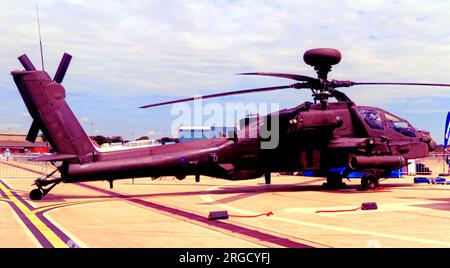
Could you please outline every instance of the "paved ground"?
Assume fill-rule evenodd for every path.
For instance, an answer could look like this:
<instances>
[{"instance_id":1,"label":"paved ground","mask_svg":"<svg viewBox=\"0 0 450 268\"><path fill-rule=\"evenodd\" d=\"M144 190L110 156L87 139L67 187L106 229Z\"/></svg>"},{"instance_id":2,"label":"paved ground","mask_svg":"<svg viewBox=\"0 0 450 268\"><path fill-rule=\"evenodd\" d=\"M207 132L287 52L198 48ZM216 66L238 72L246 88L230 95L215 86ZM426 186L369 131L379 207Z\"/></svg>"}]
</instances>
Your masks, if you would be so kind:
<instances>
[{"instance_id":1,"label":"paved ground","mask_svg":"<svg viewBox=\"0 0 450 268\"><path fill-rule=\"evenodd\" d=\"M274 176L272 185L265 186L262 179L234 182L203 177L201 183L195 183L192 177L180 182L171 178L153 181L144 179L116 181L112 191L107 182L99 182L59 185L42 201L31 201L28 196L33 178L0 177L0 247L201 247L411 247L450 247L450 185L414 185L411 178L387 180L382 184L387 188L376 191L359 191L355 189L358 179L349 183L350 189L335 191L325 191L320 188L323 181L319 179L290 176ZM275 215L252 218L233 217L222 221L207 221L208 212L217 210L226 210L234 216L250 216L270 212ZM379 210L330 213L315 213L319 210L336 210L357 208L364 202L377 202ZM20 169L30 169L28 165L20 164Z\"/></svg>"}]
</instances>

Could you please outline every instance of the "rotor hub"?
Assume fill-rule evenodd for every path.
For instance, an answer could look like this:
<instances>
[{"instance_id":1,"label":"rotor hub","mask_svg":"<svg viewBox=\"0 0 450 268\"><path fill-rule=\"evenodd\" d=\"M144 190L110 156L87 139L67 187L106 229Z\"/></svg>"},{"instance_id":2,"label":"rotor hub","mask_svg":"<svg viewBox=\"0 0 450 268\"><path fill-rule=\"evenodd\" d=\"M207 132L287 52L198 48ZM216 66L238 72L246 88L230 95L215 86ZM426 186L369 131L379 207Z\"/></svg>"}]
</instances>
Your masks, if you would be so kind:
<instances>
[{"instance_id":1,"label":"rotor hub","mask_svg":"<svg viewBox=\"0 0 450 268\"><path fill-rule=\"evenodd\" d=\"M336 49L328 48L315 48L317 49L312 49L305 52L303 58L305 63L309 65L313 66L317 73L319 78L325 80L327 79L327 75L331 70L331 66L339 63L342 57L340 52Z\"/></svg>"},{"instance_id":2,"label":"rotor hub","mask_svg":"<svg viewBox=\"0 0 450 268\"><path fill-rule=\"evenodd\" d=\"M312 49L305 52L303 58L306 64L316 67L321 66L328 66L330 67L339 63L340 62L342 57L340 51L336 49L330 48L315 48L317 49Z\"/></svg>"}]
</instances>

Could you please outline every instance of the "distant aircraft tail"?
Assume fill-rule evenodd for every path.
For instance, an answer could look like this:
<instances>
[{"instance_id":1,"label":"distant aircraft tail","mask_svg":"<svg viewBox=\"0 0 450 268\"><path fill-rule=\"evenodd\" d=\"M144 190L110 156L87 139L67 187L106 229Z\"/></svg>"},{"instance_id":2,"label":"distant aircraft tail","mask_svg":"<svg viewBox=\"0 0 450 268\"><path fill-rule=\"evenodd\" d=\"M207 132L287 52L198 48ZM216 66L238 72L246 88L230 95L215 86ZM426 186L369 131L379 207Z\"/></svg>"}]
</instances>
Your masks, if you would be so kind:
<instances>
[{"instance_id":1,"label":"distant aircraft tail","mask_svg":"<svg viewBox=\"0 0 450 268\"><path fill-rule=\"evenodd\" d=\"M27 140L31 142L35 141L40 129L44 135L56 152L69 156L69 155L82 161L90 156L90 154L96 150L65 100L65 90L61 84L70 63L72 57L65 53L58 68L53 81L46 71L37 71L27 56L23 55L18 58L26 71L14 71L11 73L28 110L33 119L33 121L27 136Z\"/></svg>"},{"instance_id":2,"label":"distant aircraft tail","mask_svg":"<svg viewBox=\"0 0 450 268\"><path fill-rule=\"evenodd\" d=\"M445 129L444 138L444 152L447 147L448 149L448 143L450 139L450 110L447 116Z\"/></svg>"}]
</instances>

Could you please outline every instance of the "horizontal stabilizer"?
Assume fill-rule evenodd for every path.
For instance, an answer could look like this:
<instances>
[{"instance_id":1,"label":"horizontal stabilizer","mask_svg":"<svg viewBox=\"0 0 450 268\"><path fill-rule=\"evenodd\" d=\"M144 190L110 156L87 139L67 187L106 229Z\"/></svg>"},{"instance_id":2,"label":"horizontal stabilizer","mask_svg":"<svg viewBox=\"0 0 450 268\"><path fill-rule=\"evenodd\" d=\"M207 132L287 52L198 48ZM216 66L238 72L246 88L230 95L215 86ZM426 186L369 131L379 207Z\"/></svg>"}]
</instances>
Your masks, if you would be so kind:
<instances>
[{"instance_id":1,"label":"horizontal stabilizer","mask_svg":"<svg viewBox=\"0 0 450 268\"><path fill-rule=\"evenodd\" d=\"M27 135L26 140L32 143L34 143L35 142L39 132L40 128L39 124L37 120L33 120L32 124Z\"/></svg>"},{"instance_id":2,"label":"horizontal stabilizer","mask_svg":"<svg viewBox=\"0 0 450 268\"><path fill-rule=\"evenodd\" d=\"M76 155L70 154L59 154L55 155L46 155L34 158L30 161L38 162L55 161L73 160L78 159Z\"/></svg>"}]
</instances>

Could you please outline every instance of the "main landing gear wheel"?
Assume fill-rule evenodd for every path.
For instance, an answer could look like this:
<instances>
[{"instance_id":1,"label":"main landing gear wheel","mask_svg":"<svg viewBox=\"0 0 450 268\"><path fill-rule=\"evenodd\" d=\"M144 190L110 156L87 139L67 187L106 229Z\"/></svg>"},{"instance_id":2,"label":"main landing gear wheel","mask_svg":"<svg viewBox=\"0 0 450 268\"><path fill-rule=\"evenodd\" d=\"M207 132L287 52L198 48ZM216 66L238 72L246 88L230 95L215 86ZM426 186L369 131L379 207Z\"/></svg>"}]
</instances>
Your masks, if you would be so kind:
<instances>
[{"instance_id":1,"label":"main landing gear wheel","mask_svg":"<svg viewBox=\"0 0 450 268\"><path fill-rule=\"evenodd\" d=\"M347 186L344 182L343 184L343 179L341 175L340 174L332 173L327 176L327 182L323 184L323 187L327 189L343 189L347 187Z\"/></svg>"},{"instance_id":2,"label":"main landing gear wheel","mask_svg":"<svg viewBox=\"0 0 450 268\"><path fill-rule=\"evenodd\" d=\"M374 189L378 187L379 185L379 177L372 173L366 173L361 179L361 188L364 189Z\"/></svg>"}]
</instances>

